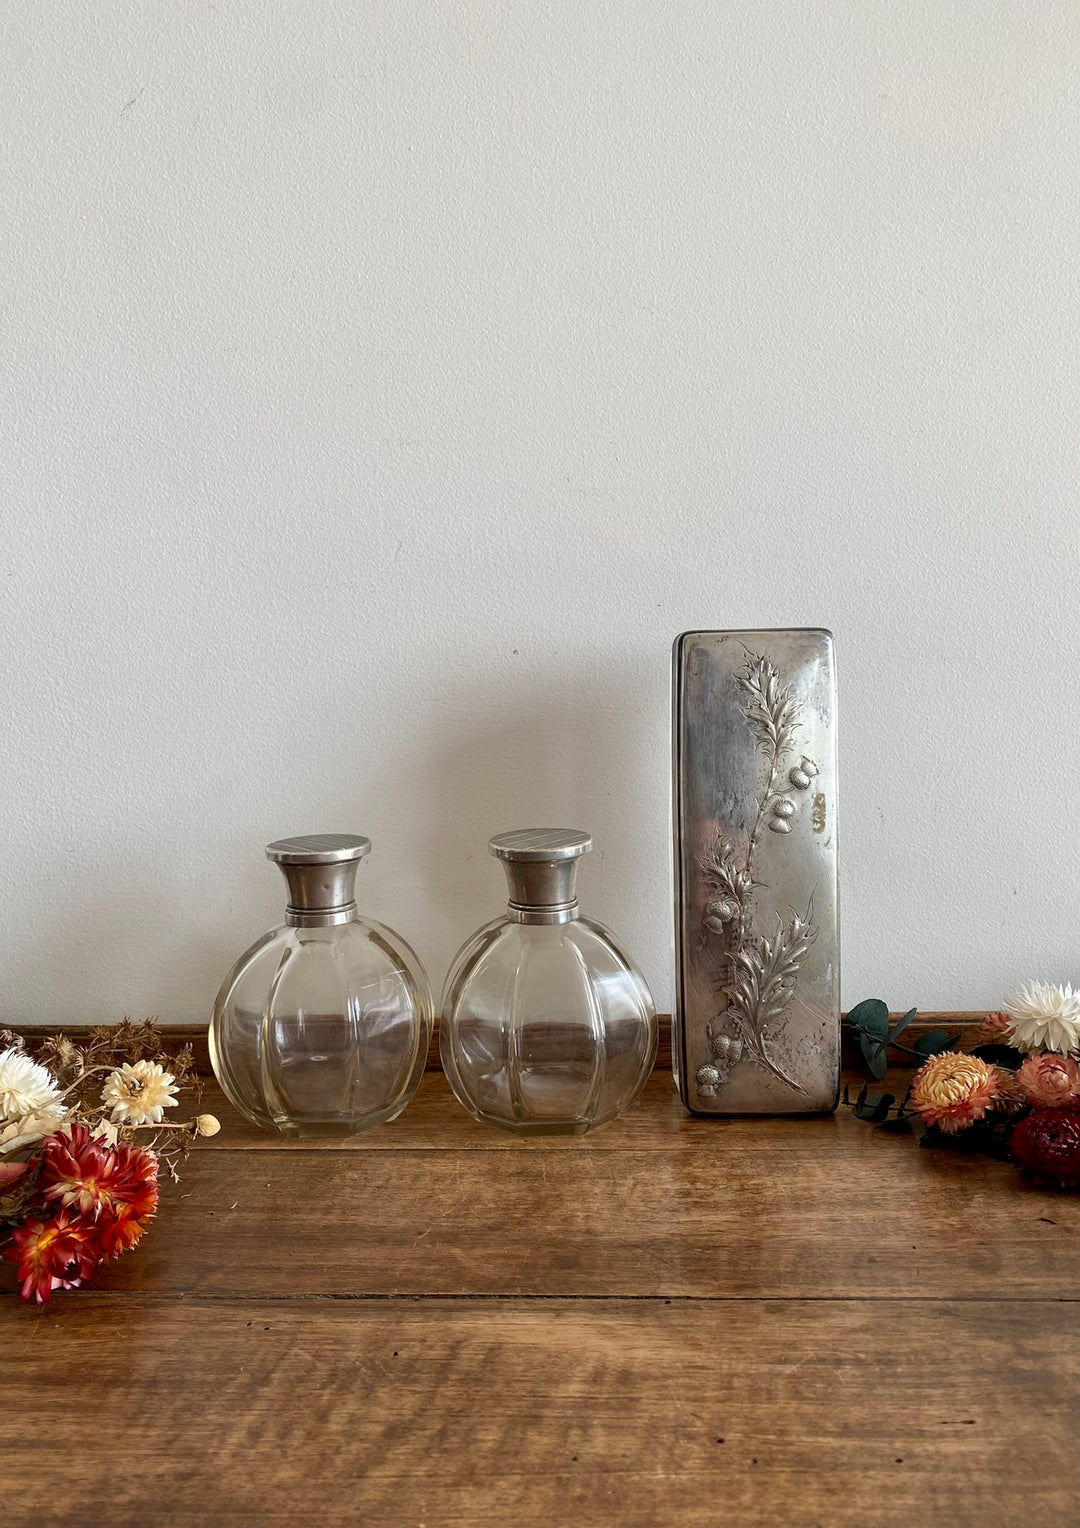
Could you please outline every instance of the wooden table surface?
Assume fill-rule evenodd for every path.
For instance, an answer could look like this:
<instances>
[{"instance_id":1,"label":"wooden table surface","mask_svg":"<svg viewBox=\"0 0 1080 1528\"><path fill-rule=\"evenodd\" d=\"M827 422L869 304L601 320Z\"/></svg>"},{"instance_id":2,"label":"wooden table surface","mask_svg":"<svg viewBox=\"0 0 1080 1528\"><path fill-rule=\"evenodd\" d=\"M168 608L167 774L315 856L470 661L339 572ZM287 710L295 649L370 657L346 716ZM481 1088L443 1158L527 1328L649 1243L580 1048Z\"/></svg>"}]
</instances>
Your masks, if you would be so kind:
<instances>
[{"instance_id":1,"label":"wooden table surface","mask_svg":"<svg viewBox=\"0 0 1080 1528\"><path fill-rule=\"evenodd\" d=\"M58 1296L40 1313L17 1300L8 1263L1 1293L0 1520L14 1528L349 1524L484 1528L760 1524L1074 1525L1078 1515L1077 1199L1030 1188L1009 1165L916 1146L840 1112L835 1118L699 1120L684 1114L667 1075L657 1072L631 1115L582 1140L520 1141L470 1121L433 1071L401 1119L349 1144L283 1145L245 1126L211 1088L206 1101L225 1128L196 1151L138 1250L107 1268L93 1290Z\"/></svg>"}]
</instances>

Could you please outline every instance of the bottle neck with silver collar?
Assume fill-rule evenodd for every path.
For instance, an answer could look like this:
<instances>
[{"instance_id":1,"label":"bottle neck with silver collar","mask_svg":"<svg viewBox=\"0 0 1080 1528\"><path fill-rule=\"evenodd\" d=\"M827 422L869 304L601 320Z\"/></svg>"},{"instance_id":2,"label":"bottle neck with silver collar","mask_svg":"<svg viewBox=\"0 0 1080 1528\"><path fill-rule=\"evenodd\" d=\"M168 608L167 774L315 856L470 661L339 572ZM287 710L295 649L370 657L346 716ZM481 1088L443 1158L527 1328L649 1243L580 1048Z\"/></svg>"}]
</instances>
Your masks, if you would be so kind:
<instances>
[{"instance_id":1,"label":"bottle neck with silver collar","mask_svg":"<svg viewBox=\"0 0 1080 1528\"><path fill-rule=\"evenodd\" d=\"M489 841L489 852L503 862L510 890L508 916L513 922L535 925L551 925L573 922L579 915L576 888L577 861L593 846L590 835L574 829L527 829L498 834Z\"/></svg>"},{"instance_id":2,"label":"bottle neck with silver collar","mask_svg":"<svg viewBox=\"0 0 1080 1528\"><path fill-rule=\"evenodd\" d=\"M286 911L286 925L305 928L325 928L350 922L356 915L354 884L359 861L371 851L371 841L363 836L339 834L315 834L279 840L267 846L266 856L279 865L288 883L289 901Z\"/></svg>"}]
</instances>

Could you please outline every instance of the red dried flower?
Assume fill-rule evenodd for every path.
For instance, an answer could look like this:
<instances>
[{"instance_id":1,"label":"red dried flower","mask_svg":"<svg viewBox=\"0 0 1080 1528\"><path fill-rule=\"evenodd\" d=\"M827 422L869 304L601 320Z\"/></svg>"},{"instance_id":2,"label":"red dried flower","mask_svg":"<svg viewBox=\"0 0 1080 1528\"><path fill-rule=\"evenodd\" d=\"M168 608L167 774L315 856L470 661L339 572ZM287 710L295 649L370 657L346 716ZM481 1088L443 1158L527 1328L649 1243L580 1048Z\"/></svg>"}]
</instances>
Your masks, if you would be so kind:
<instances>
[{"instance_id":1,"label":"red dried flower","mask_svg":"<svg viewBox=\"0 0 1080 1528\"><path fill-rule=\"evenodd\" d=\"M45 1144L40 1186L46 1201L74 1207L92 1224L100 1257L114 1258L135 1246L145 1229L145 1223L156 1211L158 1201L157 1160L152 1152L124 1143L110 1148L83 1126L73 1126L69 1132L50 1137Z\"/></svg>"},{"instance_id":2,"label":"red dried flower","mask_svg":"<svg viewBox=\"0 0 1080 1528\"><path fill-rule=\"evenodd\" d=\"M94 1236L94 1227L77 1217L72 1218L67 1210L62 1210L49 1221L30 1219L12 1232L12 1244L3 1255L17 1264L22 1298L43 1304L55 1289L79 1288L91 1275L100 1255Z\"/></svg>"},{"instance_id":3,"label":"red dried flower","mask_svg":"<svg viewBox=\"0 0 1080 1528\"><path fill-rule=\"evenodd\" d=\"M75 1208L80 1215L92 1219L98 1215L103 1206L110 1206L113 1201L111 1181L116 1165L116 1154L101 1140L94 1137L86 1125L72 1125L68 1131L52 1135L45 1140L40 1186L47 1201Z\"/></svg>"},{"instance_id":4,"label":"red dried flower","mask_svg":"<svg viewBox=\"0 0 1080 1528\"><path fill-rule=\"evenodd\" d=\"M157 1210L158 1196L157 1158L151 1151L121 1142L114 1150L116 1165L112 1182L113 1208L118 1213L125 1212L140 1220L148 1218Z\"/></svg>"},{"instance_id":5,"label":"red dried flower","mask_svg":"<svg viewBox=\"0 0 1080 1528\"><path fill-rule=\"evenodd\" d=\"M1017 1125L1010 1140L1010 1149L1017 1164L1039 1182L1049 1186L1065 1189L1080 1189L1080 1114L1072 1108L1041 1108L1035 1110Z\"/></svg>"},{"instance_id":6,"label":"red dried flower","mask_svg":"<svg viewBox=\"0 0 1080 1528\"><path fill-rule=\"evenodd\" d=\"M153 1214L157 1205L157 1162L152 1152L124 1143L111 1148L92 1135L86 1126L76 1124L67 1132L54 1135L46 1139L40 1185L45 1199L76 1208L83 1217L96 1219L104 1212L116 1215L125 1213L141 1221Z\"/></svg>"}]
</instances>

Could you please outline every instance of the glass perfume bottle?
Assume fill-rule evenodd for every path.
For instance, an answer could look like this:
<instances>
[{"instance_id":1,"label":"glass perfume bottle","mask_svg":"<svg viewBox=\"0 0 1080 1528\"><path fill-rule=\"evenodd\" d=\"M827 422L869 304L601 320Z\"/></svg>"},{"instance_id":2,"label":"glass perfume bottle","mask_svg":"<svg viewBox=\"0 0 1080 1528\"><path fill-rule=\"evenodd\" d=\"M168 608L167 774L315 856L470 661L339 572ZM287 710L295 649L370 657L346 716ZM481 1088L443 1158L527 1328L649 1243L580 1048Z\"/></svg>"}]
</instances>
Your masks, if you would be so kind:
<instances>
[{"instance_id":1,"label":"glass perfume bottle","mask_svg":"<svg viewBox=\"0 0 1080 1528\"><path fill-rule=\"evenodd\" d=\"M458 1099L476 1118L520 1134L582 1134L626 1111L643 1086L654 1063L657 1035L654 1005L643 977L602 926L580 916L575 891L577 860L591 848L590 835L574 830L524 830L492 837L489 851L503 861L511 892L507 914L479 929L460 950L448 974L443 996L440 1041L441 1064Z\"/></svg>"},{"instance_id":2,"label":"glass perfume bottle","mask_svg":"<svg viewBox=\"0 0 1080 1528\"><path fill-rule=\"evenodd\" d=\"M228 1098L252 1123L286 1137L347 1137L394 1118L408 1104L424 1070L433 1023L433 1003L427 978L415 953L396 932L359 916L353 894L357 863L372 849L368 838L349 835L311 835L270 843L265 854L281 867L290 888L285 924L270 931L243 955L226 978L215 1002L209 1035L213 1071Z\"/></svg>"}]
</instances>

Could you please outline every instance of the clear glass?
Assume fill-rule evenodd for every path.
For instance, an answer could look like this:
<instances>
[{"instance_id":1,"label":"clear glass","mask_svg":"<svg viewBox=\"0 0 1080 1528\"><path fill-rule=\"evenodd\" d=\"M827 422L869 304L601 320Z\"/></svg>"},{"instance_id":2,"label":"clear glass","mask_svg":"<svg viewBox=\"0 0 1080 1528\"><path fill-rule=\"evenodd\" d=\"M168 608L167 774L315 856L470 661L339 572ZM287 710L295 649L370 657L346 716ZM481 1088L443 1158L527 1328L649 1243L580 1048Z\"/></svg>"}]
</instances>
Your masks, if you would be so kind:
<instances>
[{"instance_id":1,"label":"clear glass","mask_svg":"<svg viewBox=\"0 0 1080 1528\"><path fill-rule=\"evenodd\" d=\"M284 926L269 932L243 956L226 979L216 1001L210 1027L210 1052L215 1075L230 1100L252 1123L286 1137L347 1137L394 1118L407 1105L423 1074L433 1025L433 1004L428 981L414 951L392 930L354 915L345 923L319 928Z\"/></svg>"},{"instance_id":2,"label":"clear glass","mask_svg":"<svg viewBox=\"0 0 1080 1528\"><path fill-rule=\"evenodd\" d=\"M501 918L479 930L463 947L450 970L443 995L440 1046L442 1066L459 1101L478 1119L516 1133L581 1135L626 1111L644 1085L655 1060L657 1029L654 1007L644 979L602 926L581 917L559 924L525 924Z\"/></svg>"}]
</instances>

